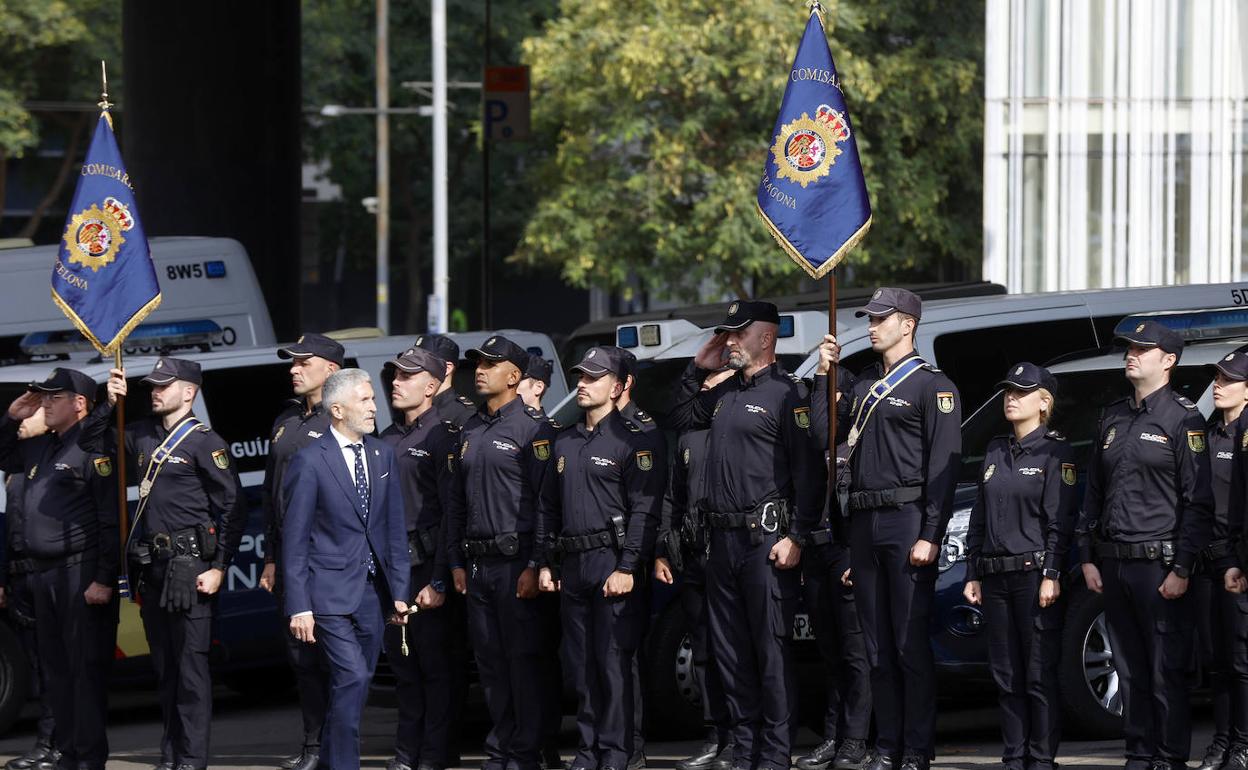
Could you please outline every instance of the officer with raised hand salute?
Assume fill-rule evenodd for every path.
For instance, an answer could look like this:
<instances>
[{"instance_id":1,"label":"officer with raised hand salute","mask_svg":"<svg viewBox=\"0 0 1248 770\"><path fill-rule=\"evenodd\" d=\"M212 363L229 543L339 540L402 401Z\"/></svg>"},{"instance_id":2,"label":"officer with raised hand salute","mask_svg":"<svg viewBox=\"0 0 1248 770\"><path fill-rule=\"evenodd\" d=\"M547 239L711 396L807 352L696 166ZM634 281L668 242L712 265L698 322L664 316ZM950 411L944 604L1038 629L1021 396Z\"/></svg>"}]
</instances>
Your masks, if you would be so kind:
<instances>
[{"instance_id":1,"label":"officer with raised hand salute","mask_svg":"<svg viewBox=\"0 0 1248 770\"><path fill-rule=\"evenodd\" d=\"M700 503L711 531L706 584L712 657L724 684L735 741L734 768L761 770L788 770L795 691L791 661L792 626L800 585L799 564L806 539L821 515L826 471L810 433L810 402L803 384L783 370L774 357L780 316L774 303L741 300L730 305L727 318L685 371L673 411L692 428L710 427L706 480ZM737 375L710 391L700 389L710 371L724 365L724 354Z\"/></svg>"},{"instance_id":2,"label":"officer with raised hand salute","mask_svg":"<svg viewBox=\"0 0 1248 770\"><path fill-rule=\"evenodd\" d=\"M1205 424L1194 403L1171 389L1170 377L1183 351L1183 340L1176 332L1151 319L1115 339L1127 345L1125 373L1135 393L1104 408L1090 464L1083 511L1077 529L1085 581L1091 590L1106 593L1106 619L1121 685L1128 770L1168 770L1185 767L1191 741L1187 671L1193 637L1193 620L1186 590L1198 555L1210 542L1214 507Z\"/></svg>"},{"instance_id":3,"label":"officer with raised hand salute","mask_svg":"<svg viewBox=\"0 0 1248 770\"><path fill-rule=\"evenodd\" d=\"M857 317L868 316L872 349L881 355L881 362L861 373L850 404L851 421L838 423L838 432L846 437L850 447L849 474L850 544L852 583L871 668L872 693L877 732L876 755L868 768L884 770L900 764L903 770L926 770L934 753L935 704L935 668L928 630L934 595L939 547L952 511L961 451L959 394L949 379L915 353L915 337L922 306L916 294L900 288L879 288ZM833 337L824 343L834 360L839 359L839 349Z\"/></svg>"},{"instance_id":4,"label":"officer with raised hand salute","mask_svg":"<svg viewBox=\"0 0 1248 770\"><path fill-rule=\"evenodd\" d=\"M241 539L246 521L246 509L225 441L191 414L203 378L198 362L162 356L143 381L151 385L152 417L126 425L124 452L139 479L140 505L128 537L131 580L137 588L146 635L157 677L163 721L161 769L200 770L208 765L212 691L208 659L216 595ZM107 387L108 400L83 421L78 443L89 452L117 443L108 433L115 399L128 393L124 370L112 369Z\"/></svg>"},{"instance_id":5,"label":"officer with raised hand salute","mask_svg":"<svg viewBox=\"0 0 1248 770\"><path fill-rule=\"evenodd\" d=\"M280 414L273 425L266 464L263 498L266 517L265 566L260 581L262 587L278 595L277 605L284 625L286 620L277 567L281 551L285 506L282 481L289 461L300 449L320 439L329 430L330 420L322 402L322 390L327 378L343 366L345 354L343 346L333 339L314 333L301 335L297 343L278 349L277 357L290 360L293 391L298 400ZM299 641L289 634L283 634L287 656L295 675L303 723L303 742L300 752L283 760L279 765L284 770L316 770L320 756L321 734L328 704L329 670L320 646Z\"/></svg>"}]
</instances>

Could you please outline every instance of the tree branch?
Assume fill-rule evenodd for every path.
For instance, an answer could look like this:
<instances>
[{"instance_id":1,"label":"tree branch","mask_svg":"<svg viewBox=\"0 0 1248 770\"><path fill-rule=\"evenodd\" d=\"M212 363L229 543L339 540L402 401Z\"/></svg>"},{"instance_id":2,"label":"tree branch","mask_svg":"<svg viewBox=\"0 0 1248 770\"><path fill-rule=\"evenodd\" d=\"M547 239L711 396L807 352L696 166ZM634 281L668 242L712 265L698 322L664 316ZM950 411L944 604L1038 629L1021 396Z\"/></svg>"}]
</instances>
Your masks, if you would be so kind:
<instances>
[{"instance_id":1,"label":"tree branch","mask_svg":"<svg viewBox=\"0 0 1248 770\"><path fill-rule=\"evenodd\" d=\"M77 160L78 148L86 125L91 113L84 112L79 114L74 124L69 142L56 177L50 189L36 207L29 220L19 233L19 237L32 238L36 232L49 207L58 199L69 177L71 169Z\"/></svg>"}]
</instances>

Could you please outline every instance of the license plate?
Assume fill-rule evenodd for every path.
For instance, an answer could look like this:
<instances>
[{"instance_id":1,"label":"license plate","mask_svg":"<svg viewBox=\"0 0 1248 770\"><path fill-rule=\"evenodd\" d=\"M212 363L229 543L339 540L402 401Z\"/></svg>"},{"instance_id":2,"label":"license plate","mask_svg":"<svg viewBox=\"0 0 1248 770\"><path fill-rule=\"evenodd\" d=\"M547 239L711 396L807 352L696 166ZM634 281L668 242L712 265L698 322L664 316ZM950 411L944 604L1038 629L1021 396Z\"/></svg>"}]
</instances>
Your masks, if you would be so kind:
<instances>
[{"instance_id":1,"label":"license plate","mask_svg":"<svg viewBox=\"0 0 1248 770\"><path fill-rule=\"evenodd\" d=\"M794 618L793 633L793 639L799 641L809 641L815 639L815 634L808 614L804 613L796 613Z\"/></svg>"}]
</instances>

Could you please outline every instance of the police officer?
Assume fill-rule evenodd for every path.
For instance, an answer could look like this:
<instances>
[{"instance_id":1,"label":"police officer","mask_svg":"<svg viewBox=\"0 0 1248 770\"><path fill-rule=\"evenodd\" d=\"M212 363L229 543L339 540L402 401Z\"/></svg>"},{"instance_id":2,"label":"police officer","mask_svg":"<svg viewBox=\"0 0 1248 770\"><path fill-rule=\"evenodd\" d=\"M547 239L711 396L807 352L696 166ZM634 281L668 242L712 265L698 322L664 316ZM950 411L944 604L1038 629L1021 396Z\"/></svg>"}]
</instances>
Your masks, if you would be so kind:
<instances>
[{"instance_id":1,"label":"police officer","mask_svg":"<svg viewBox=\"0 0 1248 770\"><path fill-rule=\"evenodd\" d=\"M690 641L697 680L701 687L703 716L707 729L706 737L694 755L677 761L676 770L729 770L733 759L732 726L727 709L722 682L716 667L711 663L706 618L706 598L705 583L707 532L695 500L700 497L704 485L708 429L687 430L679 437L667 492L661 512L660 525L656 546L655 579L671 586L675 581L675 573L679 572L682 578L677 597L691 632ZM711 390L736 374L732 369L725 367L710 374L702 383L702 390Z\"/></svg>"},{"instance_id":2,"label":"police officer","mask_svg":"<svg viewBox=\"0 0 1248 770\"><path fill-rule=\"evenodd\" d=\"M6 551L0 564L0 607L4 607L17 634L29 667L31 679L31 694L38 702L39 714L36 725L36 742L31 749L6 763L5 770L54 770L60 754L53 746L54 719L46 664L41 662L35 624L34 603L30 576L34 569L33 560L27 557L21 503L26 476L22 473L10 473L5 475L5 491L6 509L4 515ZM42 407L31 416L22 421L18 430L18 440L29 439L47 432Z\"/></svg>"},{"instance_id":3,"label":"police officer","mask_svg":"<svg viewBox=\"0 0 1248 770\"><path fill-rule=\"evenodd\" d=\"M1236 452L1243 453L1248 417L1244 410L1248 399L1248 346L1240 347L1212 365L1215 412L1206 424L1214 501L1212 539L1197 561L1190 588L1195 606L1200 656L1213 692L1214 736L1198 770L1248 770L1248 597L1243 594L1243 575L1233 546L1238 535L1232 531L1230 516L1232 494L1243 500L1242 482L1238 494L1232 490L1236 474Z\"/></svg>"},{"instance_id":4,"label":"police officer","mask_svg":"<svg viewBox=\"0 0 1248 770\"><path fill-rule=\"evenodd\" d=\"M1191 651L1193 619L1186 589L1197 557L1210 541L1214 508L1205 425L1194 403L1171 389L1170 376L1183 351L1182 337L1155 321L1145 321L1115 340L1127 343L1125 371L1135 393L1104 408L1090 465L1083 511L1077 528L1085 581L1091 590L1105 593L1106 617L1122 691L1127 768L1183 768L1191 746L1187 670Z\"/></svg>"},{"instance_id":5,"label":"police officer","mask_svg":"<svg viewBox=\"0 0 1248 770\"><path fill-rule=\"evenodd\" d=\"M553 368L551 362L538 355L530 355L528 364L525 369L524 376L518 388L518 393L525 405L532 409L543 410L542 400L550 385Z\"/></svg>"},{"instance_id":6,"label":"police officer","mask_svg":"<svg viewBox=\"0 0 1248 770\"><path fill-rule=\"evenodd\" d=\"M1009 770L1053 770L1061 732L1057 675L1062 613L1058 600L1062 575L1060 564L1069 547L1077 504L1074 452L1063 435L1046 427L1052 416L1058 382L1047 370L1026 362L1013 366L997 387L1004 388L1004 411L1013 433L994 438L987 446L980 472L978 494L969 519L967 573L964 596L972 605L982 605L989 634L989 663L999 691L1003 742L1002 765Z\"/></svg>"},{"instance_id":7,"label":"police officer","mask_svg":"<svg viewBox=\"0 0 1248 770\"><path fill-rule=\"evenodd\" d=\"M266 516L265 566L260 581L262 587L277 594L277 606L284 625L287 621L278 580L277 560L280 556L285 509L282 481L287 464L294 454L326 433L331 423L321 400L322 389L328 376L341 368L344 362L344 348L339 342L319 334L309 333L301 336L295 344L278 349L278 357L292 361L290 371L295 399L275 420L271 432L263 489L263 503ZM328 701L329 671L320 645L303 643L288 632L283 637L288 659L295 675L303 723L303 740L300 752L281 761L278 766L286 770L315 770L319 761L322 728L325 721Z\"/></svg>"},{"instance_id":8,"label":"police officer","mask_svg":"<svg viewBox=\"0 0 1248 770\"><path fill-rule=\"evenodd\" d=\"M625 380L623 350L612 345L591 348L574 369L580 373L576 404L586 411L584 421L560 433L555 442L557 487L542 515L538 542L549 547L553 566L542 567L541 586L544 591L560 591L565 653L579 699L578 723L579 747L572 768L624 769L633 755L634 713L633 661L642 630L643 599L634 589L653 544L664 490L664 458L654 456L650 442L642 439L640 428L625 421L615 408Z\"/></svg>"},{"instance_id":9,"label":"police officer","mask_svg":"<svg viewBox=\"0 0 1248 770\"><path fill-rule=\"evenodd\" d=\"M454 469L457 431L450 423L440 421L433 408L433 399L446 373L445 362L423 348L410 348L384 366L392 370L391 405L403 413L404 423L390 425L380 437L395 449L406 505L406 526L411 564L410 584L415 598L407 597L420 611L409 619L405 633L399 626L388 626L385 633L386 657L397 680L398 718L395 742L395 756L388 766L392 770L441 770L448 765L448 735L450 728L451 685L449 625L447 613L443 611L449 576L442 534Z\"/></svg>"},{"instance_id":10,"label":"police officer","mask_svg":"<svg viewBox=\"0 0 1248 770\"><path fill-rule=\"evenodd\" d=\"M875 757L870 770L885 770L899 763L904 770L926 770L934 753L935 669L928 631L934 594L939 546L951 513L961 454L959 395L951 380L917 355L913 346L922 308L918 297L905 289L881 287L857 316L868 316L872 348L882 360L861 373L850 403L853 419L837 426L850 443L849 493L851 570L854 593L871 667L872 698L877 734ZM839 348L831 334L824 343L833 357L839 359Z\"/></svg>"},{"instance_id":11,"label":"police officer","mask_svg":"<svg viewBox=\"0 0 1248 770\"><path fill-rule=\"evenodd\" d=\"M131 575L136 579L145 631L157 677L163 721L161 767L167 770L200 770L208 765L212 691L208 660L215 598L240 541L247 515L225 441L193 417L192 406L203 380L198 362L162 356L143 381L151 385L151 417L126 425L124 450L140 481L140 504L127 541ZM83 424L79 443L88 450L106 445L112 407L128 392L124 369L110 371L107 402L96 408Z\"/></svg>"},{"instance_id":12,"label":"police officer","mask_svg":"<svg viewBox=\"0 0 1248 770\"><path fill-rule=\"evenodd\" d=\"M553 493L554 463L550 461L554 432L541 413L526 407L516 394L530 355L505 336L494 335L467 356L477 363L475 386L486 403L461 431L457 454L460 468L451 487L446 554L457 592L467 595L469 632L493 725L485 743L485 770L502 770L510 764L518 770L537 770L541 763L542 709L533 706L543 702L540 656L542 640L538 602L538 576L533 543L541 497Z\"/></svg>"},{"instance_id":13,"label":"police officer","mask_svg":"<svg viewBox=\"0 0 1248 770\"><path fill-rule=\"evenodd\" d=\"M414 346L427 350L446 362L445 374L433 404L439 419L451 421L458 428L462 428L473 415L477 414L477 407L471 400L455 392L453 378L460 360L460 348L450 337L440 334L425 334L416 338Z\"/></svg>"},{"instance_id":14,"label":"police officer","mask_svg":"<svg viewBox=\"0 0 1248 770\"><path fill-rule=\"evenodd\" d=\"M774 357L780 318L775 304L741 300L730 305L727 318L685 371L674 413L695 427L710 426L705 485L699 504L706 509L710 535L706 590L712 659L723 681L735 738L734 767L761 770L787 770L790 765L791 721L794 710L795 684L790 660L792 627L800 584L798 565L806 539L821 513L826 472L809 433L810 401L802 383L785 372ZM737 374L713 390L699 392L706 375L726 362Z\"/></svg>"},{"instance_id":15,"label":"police officer","mask_svg":"<svg viewBox=\"0 0 1248 770\"><path fill-rule=\"evenodd\" d=\"M809 545L802 561L803 595L826 675L823 741L808 754L797 758L794 763L798 770L822 770L830 766L840 770L858 770L870 760L868 744L871 715L870 667L852 587L841 579L850 568L846 514L840 503L840 484L847 484L847 446L840 444L837 449L837 473L829 481L829 494L819 526L811 532ZM828 376L832 359L830 349L821 346L812 399L812 432L819 446L828 447ZM837 367L837 403L838 426L850 421L850 406L856 378L844 367Z\"/></svg>"},{"instance_id":16,"label":"police officer","mask_svg":"<svg viewBox=\"0 0 1248 770\"><path fill-rule=\"evenodd\" d=\"M47 677L55 721L54 736L60 764L85 770L103 770L109 753L105 726L107 711L107 680L115 645L118 607L115 594L121 542L118 527L118 490L111 455L85 451L77 445L81 422L89 412L98 387L93 379L73 369L57 368L42 383L32 383L28 392L14 401L0 423L0 469L26 475L20 500L23 552L33 568L28 577L36 621L35 632ZM19 425L42 407L48 433L19 442Z\"/></svg>"}]
</instances>

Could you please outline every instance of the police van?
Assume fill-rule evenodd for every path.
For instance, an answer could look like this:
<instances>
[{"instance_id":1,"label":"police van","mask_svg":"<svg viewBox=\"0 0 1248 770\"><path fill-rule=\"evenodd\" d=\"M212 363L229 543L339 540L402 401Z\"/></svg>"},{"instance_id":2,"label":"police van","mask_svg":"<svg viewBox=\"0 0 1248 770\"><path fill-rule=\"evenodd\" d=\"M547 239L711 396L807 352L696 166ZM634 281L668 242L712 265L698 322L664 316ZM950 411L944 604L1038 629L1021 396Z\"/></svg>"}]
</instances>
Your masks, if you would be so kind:
<instances>
[{"instance_id":1,"label":"police van","mask_svg":"<svg viewBox=\"0 0 1248 770\"><path fill-rule=\"evenodd\" d=\"M150 239L150 246L162 294L162 304L127 338L126 354L148 353L166 345L169 334L186 335L187 328L171 329L167 324L199 321L201 332L215 350L275 344L276 340L270 316L247 253L239 242L228 238L166 237ZM50 275L60 245L49 245L0 250L0 286L4 286L5 302L0 304L0 366L29 361L38 356L85 353L88 358L92 349L50 299Z\"/></svg>"},{"instance_id":2,"label":"police van","mask_svg":"<svg viewBox=\"0 0 1248 770\"><path fill-rule=\"evenodd\" d=\"M975 296L925 302L917 339L919 353L949 374L961 392L964 416L995 393L995 384L1010 365L1024 359L1041 364L1078 351L1102 349L1111 344L1115 328L1127 316L1144 311L1171 311L1173 319L1192 318L1190 312L1229 306L1231 310L1187 322L1190 338L1225 336L1236 329L1237 312L1248 316L1248 286L1239 283L1018 295ZM981 613L963 601L965 535L975 489L970 483L959 489L952 518L941 550L936 609L931 630L933 646L942 675L956 677L960 693L977 684L990 693ZM693 670L688 624L678 602L663 602L669 594L656 589L655 616L647 642L650 663L646 685L659 722L693 728L701 722L700 688ZM640 358L636 401L663 425L683 369L714 331L679 318L618 323L616 341ZM803 377L812 377L818 358L814 351L827 329L827 313L809 309L781 313L776 356L786 369ZM1064 689L1064 707L1071 723L1090 735L1120 734L1120 717L1102 708L1086 689ZM855 306L838 308L837 322L842 364L856 374L873 361L865 318L854 318ZM990 433L982 435L969 416L964 425L964 463L977 469ZM794 631L803 664L819 665L817 652L803 643L814 639L808 614L798 613ZM1089 648L1087 668L1099 672L1102 693L1110 684L1103 673L1103 651ZM1073 651L1063 662L1063 681L1072 681L1085 660ZM805 714L816 708L822 695L805 690L802 697ZM1121 380L1122 354L1107 354ZM1092 639L1103 638L1103 621L1098 635L1089 623L1081 629ZM816 671L800 681L823 681ZM1066 395L1086 397L1081 386ZM1196 356L1184 355L1182 364L1196 363ZM1080 614L1072 628L1086 619Z\"/></svg>"},{"instance_id":3,"label":"police van","mask_svg":"<svg viewBox=\"0 0 1248 770\"><path fill-rule=\"evenodd\" d=\"M222 588L211 653L215 674L230 687L249 693L269 693L289 683L282 636L285 632L272 596L258 586L266 551L261 489L273 421L291 402L290 361L278 358L279 344L213 351L211 343L203 341L200 322L166 323L161 344L171 355L196 361L202 366L203 382L193 413L224 438L244 488L249 514L244 536ZM377 426L379 433L392 422L381 377L383 364L413 344L414 337L383 337L374 329L329 334L339 338L345 349L345 366L362 368L371 374L378 401ZM30 692L29 671L12 630L0 623L0 734L9 728ZM113 362L95 359L63 359L0 367L0 408L4 409L34 381L42 381L57 364L77 368L101 383L100 398ZM146 682L152 675L137 605L123 601L114 674L116 682ZM504 334L533 354L546 358L554 364L548 396L557 400L567 393L567 382L552 341L547 335L517 330L448 334L464 351L481 345L492 333ZM140 382L158 360L154 352L124 358L130 394L126 403L126 417L131 423L150 415L149 386ZM472 364L461 359L455 380L459 393L473 394ZM127 490L132 511L138 500L137 485Z\"/></svg>"}]
</instances>

